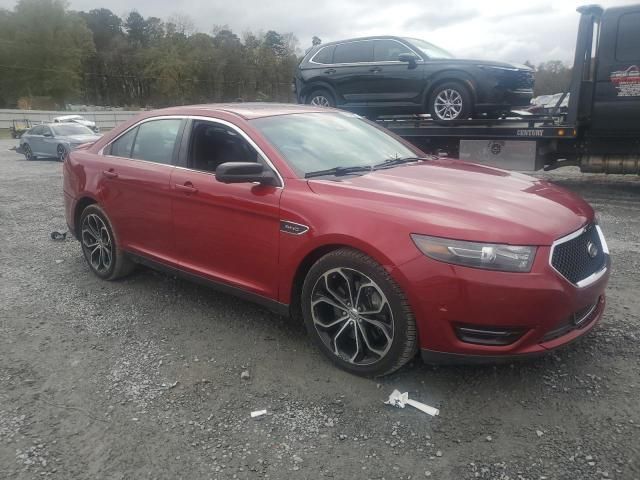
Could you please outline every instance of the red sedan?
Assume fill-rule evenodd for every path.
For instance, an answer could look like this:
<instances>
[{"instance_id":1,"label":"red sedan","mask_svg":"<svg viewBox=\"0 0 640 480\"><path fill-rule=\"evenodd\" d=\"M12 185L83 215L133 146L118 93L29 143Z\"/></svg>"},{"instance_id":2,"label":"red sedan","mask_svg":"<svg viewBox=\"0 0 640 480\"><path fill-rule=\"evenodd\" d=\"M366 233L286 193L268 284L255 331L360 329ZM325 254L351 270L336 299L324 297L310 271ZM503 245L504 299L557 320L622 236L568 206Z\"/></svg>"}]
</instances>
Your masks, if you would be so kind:
<instances>
[{"instance_id":1,"label":"red sedan","mask_svg":"<svg viewBox=\"0 0 640 480\"><path fill-rule=\"evenodd\" d=\"M537 355L569 342L589 331L602 316L610 265L608 248L592 208L578 196L551 184L527 176L460 161L431 158L404 141L353 114L326 108L268 104L186 106L144 113L90 145L70 153L64 164L64 192L67 223L80 242L90 270L107 281L126 275L139 263L178 273L257 302L280 313L300 316L320 349L341 368L362 375L385 375L399 368L419 351L429 361L481 361Z\"/></svg>"}]
</instances>

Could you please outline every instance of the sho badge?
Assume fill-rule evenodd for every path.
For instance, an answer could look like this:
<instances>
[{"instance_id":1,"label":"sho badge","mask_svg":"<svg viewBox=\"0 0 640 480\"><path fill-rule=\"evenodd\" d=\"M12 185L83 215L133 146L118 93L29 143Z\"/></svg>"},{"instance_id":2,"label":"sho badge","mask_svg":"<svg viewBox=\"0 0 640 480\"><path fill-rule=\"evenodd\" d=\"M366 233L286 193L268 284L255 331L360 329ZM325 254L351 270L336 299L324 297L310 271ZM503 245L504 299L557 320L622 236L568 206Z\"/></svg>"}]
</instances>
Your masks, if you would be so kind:
<instances>
[{"instance_id":1,"label":"sho badge","mask_svg":"<svg viewBox=\"0 0 640 480\"><path fill-rule=\"evenodd\" d=\"M591 241L587 243L587 251L588 255L592 258L595 258L598 254L599 252L598 247Z\"/></svg>"},{"instance_id":2,"label":"sho badge","mask_svg":"<svg viewBox=\"0 0 640 480\"><path fill-rule=\"evenodd\" d=\"M309 230L308 226L289 221L280 221L280 231L291 234L296 235L301 235L305 233Z\"/></svg>"}]
</instances>

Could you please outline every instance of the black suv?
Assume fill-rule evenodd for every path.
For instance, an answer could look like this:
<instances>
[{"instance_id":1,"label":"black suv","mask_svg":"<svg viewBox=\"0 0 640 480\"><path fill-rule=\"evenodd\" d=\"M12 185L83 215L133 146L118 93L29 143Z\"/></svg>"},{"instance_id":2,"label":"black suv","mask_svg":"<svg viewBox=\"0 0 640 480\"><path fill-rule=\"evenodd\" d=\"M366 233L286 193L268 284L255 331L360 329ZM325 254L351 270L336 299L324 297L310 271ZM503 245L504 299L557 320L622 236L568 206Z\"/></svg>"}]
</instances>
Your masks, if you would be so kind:
<instances>
[{"instance_id":1,"label":"black suv","mask_svg":"<svg viewBox=\"0 0 640 480\"><path fill-rule=\"evenodd\" d=\"M294 79L298 102L326 106L335 106L367 115L388 114L429 113L435 121L448 122L485 114L490 117L496 117L514 107L528 106L532 97L534 77L532 70L527 67L489 61L455 59L450 53L423 40L399 37L384 36L352 39L314 46L300 62Z\"/></svg>"}]
</instances>

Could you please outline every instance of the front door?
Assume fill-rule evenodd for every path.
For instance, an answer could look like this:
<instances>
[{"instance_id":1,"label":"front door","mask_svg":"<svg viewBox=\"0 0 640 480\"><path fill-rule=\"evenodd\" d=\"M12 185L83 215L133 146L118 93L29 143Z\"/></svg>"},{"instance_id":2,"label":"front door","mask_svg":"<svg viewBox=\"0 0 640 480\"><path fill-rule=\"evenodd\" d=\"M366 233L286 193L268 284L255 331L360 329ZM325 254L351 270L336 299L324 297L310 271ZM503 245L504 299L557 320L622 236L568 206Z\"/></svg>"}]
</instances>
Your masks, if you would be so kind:
<instances>
[{"instance_id":1,"label":"front door","mask_svg":"<svg viewBox=\"0 0 640 480\"><path fill-rule=\"evenodd\" d=\"M128 131L105 149L106 154L102 166L102 195L101 202L107 214L117 228L116 233L119 243L127 250L164 263L176 264L171 227L171 194L170 183L171 173L174 169L173 162L177 155L180 133L186 121L181 118L148 120Z\"/></svg>"},{"instance_id":2,"label":"front door","mask_svg":"<svg viewBox=\"0 0 640 480\"><path fill-rule=\"evenodd\" d=\"M372 76L367 83L369 90L369 101L371 105L382 106L389 105L421 103L421 94L424 87L424 71L421 63L411 64L397 60L400 54L415 54L407 47L394 39L380 39L374 41L374 59L375 65L371 66ZM421 62L417 55L416 60Z\"/></svg>"},{"instance_id":3,"label":"front door","mask_svg":"<svg viewBox=\"0 0 640 480\"><path fill-rule=\"evenodd\" d=\"M277 299L278 267L279 205L282 188L251 183L227 184L216 181L215 168L222 163L237 161L266 163L262 155L249 142L243 133L236 127L216 121L193 120L189 130L189 146L185 151L187 168L178 168L172 174L171 180L173 201L172 213L176 250L182 268L191 273L273 299Z\"/></svg>"}]
</instances>

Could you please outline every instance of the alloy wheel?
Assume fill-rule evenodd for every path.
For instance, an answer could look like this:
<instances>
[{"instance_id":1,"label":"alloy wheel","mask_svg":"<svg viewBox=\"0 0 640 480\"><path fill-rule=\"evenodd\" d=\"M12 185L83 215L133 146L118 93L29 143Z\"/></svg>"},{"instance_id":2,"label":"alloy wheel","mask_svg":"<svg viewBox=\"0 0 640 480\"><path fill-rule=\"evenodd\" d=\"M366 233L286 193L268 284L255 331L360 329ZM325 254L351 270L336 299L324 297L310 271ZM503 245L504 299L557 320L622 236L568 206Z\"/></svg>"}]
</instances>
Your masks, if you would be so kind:
<instances>
[{"instance_id":1,"label":"alloy wheel","mask_svg":"<svg viewBox=\"0 0 640 480\"><path fill-rule=\"evenodd\" d=\"M58 145L57 148L57 157L59 161L64 161L65 158L67 153L65 147L62 145Z\"/></svg>"},{"instance_id":2,"label":"alloy wheel","mask_svg":"<svg viewBox=\"0 0 640 480\"><path fill-rule=\"evenodd\" d=\"M380 361L388 352L393 342L394 332L394 319L389 302L382 290L372 279L357 270L348 268L336 268L327 271L317 280L312 290L311 313L314 326L323 343L335 355L344 361L356 365L369 365Z\"/></svg>"},{"instance_id":3,"label":"alloy wheel","mask_svg":"<svg viewBox=\"0 0 640 480\"><path fill-rule=\"evenodd\" d=\"M459 117L463 109L463 100L461 95L456 89L445 89L438 94L434 102L435 112L439 119L444 120L453 120Z\"/></svg>"},{"instance_id":4,"label":"alloy wheel","mask_svg":"<svg viewBox=\"0 0 640 480\"><path fill-rule=\"evenodd\" d=\"M108 272L112 264L113 256L113 243L107 227L102 218L95 214L89 214L83 219L81 231L81 240L91 266L96 272L103 273Z\"/></svg>"},{"instance_id":5,"label":"alloy wheel","mask_svg":"<svg viewBox=\"0 0 640 480\"><path fill-rule=\"evenodd\" d=\"M330 101L329 100L326 96L322 95L316 95L311 99L310 104L314 106L326 107L330 107L331 105Z\"/></svg>"},{"instance_id":6,"label":"alloy wheel","mask_svg":"<svg viewBox=\"0 0 640 480\"><path fill-rule=\"evenodd\" d=\"M33 153L29 145L25 143L23 149L26 160L32 160L33 158Z\"/></svg>"}]
</instances>

